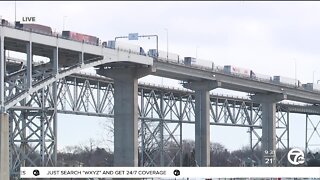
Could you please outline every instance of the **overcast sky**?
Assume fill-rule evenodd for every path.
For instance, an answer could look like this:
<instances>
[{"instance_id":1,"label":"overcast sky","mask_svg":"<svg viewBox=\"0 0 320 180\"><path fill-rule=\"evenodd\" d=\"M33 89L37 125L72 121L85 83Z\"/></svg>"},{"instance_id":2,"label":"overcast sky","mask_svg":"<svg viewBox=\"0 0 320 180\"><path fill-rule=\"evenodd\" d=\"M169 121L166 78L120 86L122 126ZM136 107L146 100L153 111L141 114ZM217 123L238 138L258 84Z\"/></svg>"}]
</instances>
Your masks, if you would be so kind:
<instances>
[{"instance_id":1,"label":"overcast sky","mask_svg":"<svg viewBox=\"0 0 320 180\"><path fill-rule=\"evenodd\" d=\"M69 30L96 36L103 40L110 40L117 36L125 36L135 31L141 35L157 34L159 38L159 49L166 50L167 31L168 37L169 51L177 53L182 56L191 56L211 60L220 65L234 65L251 69L263 74L288 76L294 78L295 76L304 83L313 82L313 74L316 82L320 77L320 19L320 2L247 2L243 1L235 2L200 2L196 1L180 2L88 2L81 1L77 2L34 2L16 1L16 19L20 20L24 17L36 17L36 23L50 26L56 31ZM214 128L212 139L226 145L230 149L235 149L248 144L249 138L245 128L228 128L228 132L232 130L234 136L243 138L235 143L233 138L228 137L224 127ZM64 145L81 142L81 138L85 140L91 136L98 137L98 133L94 132L86 136L79 135L76 141L63 136L67 134L65 128L70 121L66 122L59 120L60 129L59 142ZM15 1L6 2L0 1L0 14L2 18L14 21L15 15ZM291 139L293 145L304 147L304 131L303 124L296 125L297 131ZM298 121L304 122L305 117L299 115ZM164 80L168 84L174 81ZM82 123L84 124L87 117L84 117ZM149 80L145 77L144 82ZM95 128L100 126L91 126ZM171 84L177 86L179 84ZM240 136L235 133L240 133Z\"/></svg>"}]
</instances>

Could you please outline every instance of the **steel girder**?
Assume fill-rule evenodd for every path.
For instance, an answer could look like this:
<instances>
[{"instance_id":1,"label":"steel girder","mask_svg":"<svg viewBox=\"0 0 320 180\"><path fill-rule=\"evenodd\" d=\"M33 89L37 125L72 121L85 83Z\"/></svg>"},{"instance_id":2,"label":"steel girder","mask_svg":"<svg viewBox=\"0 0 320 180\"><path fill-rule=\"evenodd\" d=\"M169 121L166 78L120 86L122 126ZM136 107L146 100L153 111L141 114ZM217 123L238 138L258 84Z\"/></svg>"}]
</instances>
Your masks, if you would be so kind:
<instances>
[{"instance_id":1,"label":"steel girder","mask_svg":"<svg viewBox=\"0 0 320 180\"><path fill-rule=\"evenodd\" d=\"M290 113L287 109L280 107L282 106L277 106L276 123L276 145L277 149L281 149L283 151L277 151L283 153L281 154L277 154L277 165L280 166L287 166L288 164L284 162L287 162L286 157L287 159L287 154L289 151L289 125Z\"/></svg>"},{"instance_id":2,"label":"steel girder","mask_svg":"<svg viewBox=\"0 0 320 180\"><path fill-rule=\"evenodd\" d=\"M53 86L48 86L32 94L27 98L19 102L20 106L17 108L9 109L10 129L10 166L11 174L15 176L20 170L21 166L56 166L57 146L56 141L57 135L56 124L56 120L57 113L56 108L56 104L54 100L54 90Z\"/></svg>"},{"instance_id":3,"label":"steel girder","mask_svg":"<svg viewBox=\"0 0 320 180\"><path fill-rule=\"evenodd\" d=\"M282 150L280 153L278 152L276 157L277 159L276 165L279 166L287 165L288 164L284 164L287 153L289 150L289 115L290 113L288 109L283 107L278 104L276 107L277 112L276 115L276 146L277 150ZM260 152L262 133L262 129L260 128L251 127L249 128L251 143L250 141L250 145L252 152L252 158L260 164L262 163L261 160L261 153ZM255 120L259 120L261 124L261 106L259 106L258 111L256 115L257 119ZM259 152L259 154L256 153Z\"/></svg>"},{"instance_id":4,"label":"steel girder","mask_svg":"<svg viewBox=\"0 0 320 180\"><path fill-rule=\"evenodd\" d=\"M58 90L58 109L59 113L67 113L89 115L93 113L103 116L113 116L114 108L113 110L114 103L113 96L114 92L113 88L113 84L109 83L108 84L99 82L92 83L92 81L75 78L69 79L64 78L59 81Z\"/></svg>"},{"instance_id":5,"label":"steel girder","mask_svg":"<svg viewBox=\"0 0 320 180\"><path fill-rule=\"evenodd\" d=\"M190 107L190 100L188 96L176 96L171 92L163 92L155 90L141 89L140 92L140 108L139 108L141 123L140 133L141 137L141 166L181 166L182 148L181 149L182 137L182 123L184 120L188 120L188 112L195 107Z\"/></svg>"},{"instance_id":6,"label":"steel girder","mask_svg":"<svg viewBox=\"0 0 320 180\"><path fill-rule=\"evenodd\" d=\"M320 120L319 116L312 115L306 114L306 127L305 132L306 130L305 145L305 153L307 154L310 152L312 156L314 156L311 147L312 148L319 148L320 146ZM316 157L312 157L314 158Z\"/></svg>"}]
</instances>

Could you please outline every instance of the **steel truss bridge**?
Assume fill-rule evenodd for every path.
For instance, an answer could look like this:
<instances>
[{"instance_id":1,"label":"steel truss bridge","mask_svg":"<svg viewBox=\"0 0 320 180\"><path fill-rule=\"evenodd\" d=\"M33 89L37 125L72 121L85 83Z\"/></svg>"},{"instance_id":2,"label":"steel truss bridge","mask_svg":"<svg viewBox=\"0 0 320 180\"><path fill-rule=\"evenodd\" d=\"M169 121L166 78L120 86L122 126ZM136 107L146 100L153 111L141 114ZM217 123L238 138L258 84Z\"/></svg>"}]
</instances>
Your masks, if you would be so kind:
<instances>
[{"instance_id":1,"label":"steel truss bridge","mask_svg":"<svg viewBox=\"0 0 320 180\"><path fill-rule=\"evenodd\" d=\"M142 153L141 164L145 166L172 166L176 160L182 165L182 148L183 124L188 123L195 124L196 156L200 166L206 166L208 162L207 150L209 139L208 125L236 126L249 128L251 141L250 146L253 151L261 146L263 150L274 150L278 147L289 151L289 132L298 130L289 130L289 114L296 113L305 114L306 136L305 147L307 153L311 146L318 145L311 142L319 142L320 110L317 106L307 105L282 104L278 102L284 99L294 100L307 103L319 103L320 98L319 94L286 86L267 83L205 70L157 60L122 50L114 50L50 36L0 26L0 86L1 124L0 129L1 147L0 170L3 179L8 179L8 168L11 175L18 175L20 166L55 166L57 162L57 113L115 118L115 153L115 165L137 166L138 139L131 139L124 143L128 136L124 136L123 131L128 131L129 137L137 137L137 125L141 127L141 140L139 146ZM168 88L146 84L138 84L136 79L151 74L187 81L184 87L194 90ZM220 95L209 94L209 91L218 87L252 93L256 95L250 98L243 98ZM5 58L6 50L18 51L26 54L26 60L22 61ZM88 67L97 67L97 73L103 76L81 74L77 72ZM166 154L165 146L170 143L176 144L177 149L174 155ZM33 62L33 55L48 57L50 61L42 64ZM151 145L158 147L150 153L145 146ZM259 155L252 155L264 165L263 157ZM280 162L285 156L277 157L273 155L275 162ZM120 141L125 147L118 146ZM274 131L265 131L266 127ZM204 141L199 142L199 135ZM125 157L119 158L120 153Z\"/></svg>"},{"instance_id":2,"label":"steel truss bridge","mask_svg":"<svg viewBox=\"0 0 320 180\"><path fill-rule=\"evenodd\" d=\"M18 173L21 166L55 166L57 159L57 152L56 148L57 134L57 129L56 125L57 117L57 113L104 117L113 118L114 104L114 96L113 80L104 77L84 74L73 74L58 80L57 85L57 104L54 103L54 98L53 85L51 84L37 91L26 98L19 104L9 109L10 129L10 168L13 174ZM144 152L140 162L145 166L174 166L174 160L179 159L180 165L182 165L182 137L184 132L182 126L185 123L189 123L194 124L195 118L195 111L194 92L189 90L174 88L167 88L159 86L141 83L139 86L139 115L141 130L140 152ZM210 125L246 127L250 129L251 144L250 144L252 151L259 147L261 140L261 105L253 102L248 98L244 98L211 94L210 97ZM306 115L306 125L313 127L306 129L306 150L313 145L308 142L316 141L320 138L317 134L320 120L318 116L320 111L311 107L301 105L285 104L277 103L277 147L289 151L289 125L290 113L298 113ZM174 143L178 148L175 155L169 158L164 149L167 143ZM152 144L156 147L156 151L150 152L144 149L144 145L149 145ZM280 162L287 154L277 159ZM254 155L256 160L260 160L259 155ZM30 156L36 154L41 155L36 157Z\"/></svg>"}]
</instances>

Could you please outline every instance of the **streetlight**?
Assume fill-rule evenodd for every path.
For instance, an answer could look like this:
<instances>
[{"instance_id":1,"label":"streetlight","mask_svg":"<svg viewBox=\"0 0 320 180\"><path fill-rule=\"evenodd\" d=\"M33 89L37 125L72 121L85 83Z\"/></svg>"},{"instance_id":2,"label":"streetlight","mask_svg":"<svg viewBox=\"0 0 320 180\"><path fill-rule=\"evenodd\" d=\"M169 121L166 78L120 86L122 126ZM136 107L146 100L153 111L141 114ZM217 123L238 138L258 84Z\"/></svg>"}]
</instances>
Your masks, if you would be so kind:
<instances>
[{"instance_id":1,"label":"streetlight","mask_svg":"<svg viewBox=\"0 0 320 180\"><path fill-rule=\"evenodd\" d=\"M313 85L315 83L314 80L315 73L316 71L314 69L313 74Z\"/></svg>"},{"instance_id":2,"label":"streetlight","mask_svg":"<svg viewBox=\"0 0 320 180\"><path fill-rule=\"evenodd\" d=\"M295 84L297 87L297 83L296 85L297 81L297 63L295 58L294 57L295 63Z\"/></svg>"},{"instance_id":3,"label":"streetlight","mask_svg":"<svg viewBox=\"0 0 320 180\"><path fill-rule=\"evenodd\" d=\"M165 28L166 32L166 36L167 44L167 62L168 60L168 30L169 29Z\"/></svg>"},{"instance_id":4,"label":"streetlight","mask_svg":"<svg viewBox=\"0 0 320 180\"><path fill-rule=\"evenodd\" d=\"M16 0L15 1L15 23L16 21Z\"/></svg>"},{"instance_id":5,"label":"streetlight","mask_svg":"<svg viewBox=\"0 0 320 180\"><path fill-rule=\"evenodd\" d=\"M168 60L168 29L167 28L163 29L166 31L166 35L167 47L167 62ZM163 85L163 78L162 76L161 81L162 87ZM158 53L158 52L157 51L157 53Z\"/></svg>"},{"instance_id":6,"label":"streetlight","mask_svg":"<svg viewBox=\"0 0 320 180\"><path fill-rule=\"evenodd\" d=\"M198 46L196 46L196 60L198 57Z\"/></svg>"}]
</instances>

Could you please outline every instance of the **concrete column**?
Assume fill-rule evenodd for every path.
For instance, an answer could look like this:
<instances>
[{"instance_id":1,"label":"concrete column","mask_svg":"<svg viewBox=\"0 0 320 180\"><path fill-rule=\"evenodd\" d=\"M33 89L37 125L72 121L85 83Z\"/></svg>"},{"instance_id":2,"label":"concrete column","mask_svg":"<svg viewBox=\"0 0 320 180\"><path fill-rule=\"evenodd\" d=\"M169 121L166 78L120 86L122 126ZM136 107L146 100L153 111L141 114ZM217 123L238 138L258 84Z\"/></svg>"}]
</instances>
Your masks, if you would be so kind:
<instances>
[{"instance_id":1,"label":"concrete column","mask_svg":"<svg viewBox=\"0 0 320 180\"><path fill-rule=\"evenodd\" d=\"M53 68L52 67L53 71L53 74L56 75L59 73L59 50L57 46L54 50L53 48L53 58L51 59Z\"/></svg>"},{"instance_id":2,"label":"concrete column","mask_svg":"<svg viewBox=\"0 0 320 180\"><path fill-rule=\"evenodd\" d=\"M52 117L53 115L53 130L54 142L53 159L52 157L54 166L57 166L57 151L58 153L57 144L58 146L57 135L58 119L57 115L58 93L58 83L55 81L53 84L52 91L54 100L54 111Z\"/></svg>"},{"instance_id":3,"label":"concrete column","mask_svg":"<svg viewBox=\"0 0 320 180\"><path fill-rule=\"evenodd\" d=\"M26 47L27 61L27 74L26 72L27 76L26 74L27 78L27 87L28 89L32 87L32 65L33 61L32 48L32 42L28 42L30 43L27 43Z\"/></svg>"},{"instance_id":4,"label":"concrete column","mask_svg":"<svg viewBox=\"0 0 320 180\"><path fill-rule=\"evenodd\" d=\"M4 40L4 36L1 31L0 34L0 179L3 180L9 180L9 172L10 174L9 167L9 120L8 116L5 112L5 105L4 107L5 99L5 84L4 86L5 80L4 81L5 73L5 59Z\"/></svg>"},{"instance_id":5,"label":"concrete column","mask_svg":"<svg viewBox=\"0 0 320 180\"><path fill-rule=\"evenodd\" d=\"M209 91L222 85L221 83L214 81L198 81L196 82L191 82L187 84L184 84L184 87L195 91L195 156L196 162L198 166L205 167L210 166L210 112L209 114L210 104Z\"/></svg>"},{"instance_id":6,"label":"concrete column","mask_svg":"<svg viewBox=\"0 0 320 180\"><path fill-rule=\"evenodd\" d=\"M165 126L164 119L165 113L164 106L165 102L164 101L164 94L165 93L161 92L160 99L160 122L159 123L160 139L161 137L160 142L160 166L163 167L165 166L165 154L164 150L165 152L164 145L165 147L164 132L164 127L165 129L164 124Z\"/></svg>"},{"instance_id":7,"label":"concrete column","mask_svg":"<svg viewBox=\"0 0 320 180\"><path fill-rule=\"evenodd\" d=\"M4 36L0 34L1 35L0 38L0 112L2 112L4 111L5 95L5 79L4 81L5 73L5 58L4 41Z\"/></svg>"},{"instance_id":8,"label":"concrete column","mask_svg":"<svg viewBox=\"0 0 320 180\"><path fill-rule=\"evenodd\" d=\"M58 122L57 113L58 95L58 84L56 80L52 85L52 90L54 105L53 120L53 129L54 143L53 158L53 163L56 167L57 163L57 128ZM52 66L53 64L53 73L55 76L59 74L59 53L58 42L58 38L57 41L57 46L53 51Z\"/></svg>"},{"instance_id":9,"label":"concrete column","mask_svg":"<svg viewBox=\"0 0 320 180\"><path fill-rule=\"evenodd\" d=\"M4 113L1 113L0 116L0 179L3 180L9 180L9 121L8 114Z\"/></svg>"},{"instance_id":10,"label":"concrete column","mask_svg":"<svg viewBox=\"0 0 320 180\"><path fill-rule=\"evenodd\" d=\"M97 73L104 76L110 77L114 79L114 166L119 166L138 167L138 78L142 76L148 72L143 69L133 68L101 69L97 70Z\"/></svg>"},{"instance_id":11,"label":"concrete column","mask_svg":"<svg viewBox=\"0 0 320 180\"><path fill-rule=\"evenodd\" d=\"M257 94L253 96L252 95L252 100L262 104L262 140L261 142L262 144L262 166L276 166L276 102L282 101L282 100L286 99L286 95L282 94Z\"/></svg>"},{"instance_id":12,"label":"concrete column","mask_svg":"<svg viewBox=\"0 0 320 180\"><path fill-rule=\"evenodd\" d=\"M84 63L84 54L83 49L81 53L79 53L79 62L82 66Z\"/></svg>"},{"instance_id":13,"label":"concrete column","mask_svg":"<svg viewBox=\"0 0 320 180\"><path fill-rule=\"evenodd\" d=\"M145 126L144 122L145 123L144 119L141 119L141 140L142 144L141 149L141 157L140 166L144 167L144 160L145 144ZM144 118L145 116L144 99L144 92L142 88L141 93L141 111L140 109L141 113L141 117Z\"/></svg>"}]
</instances>

